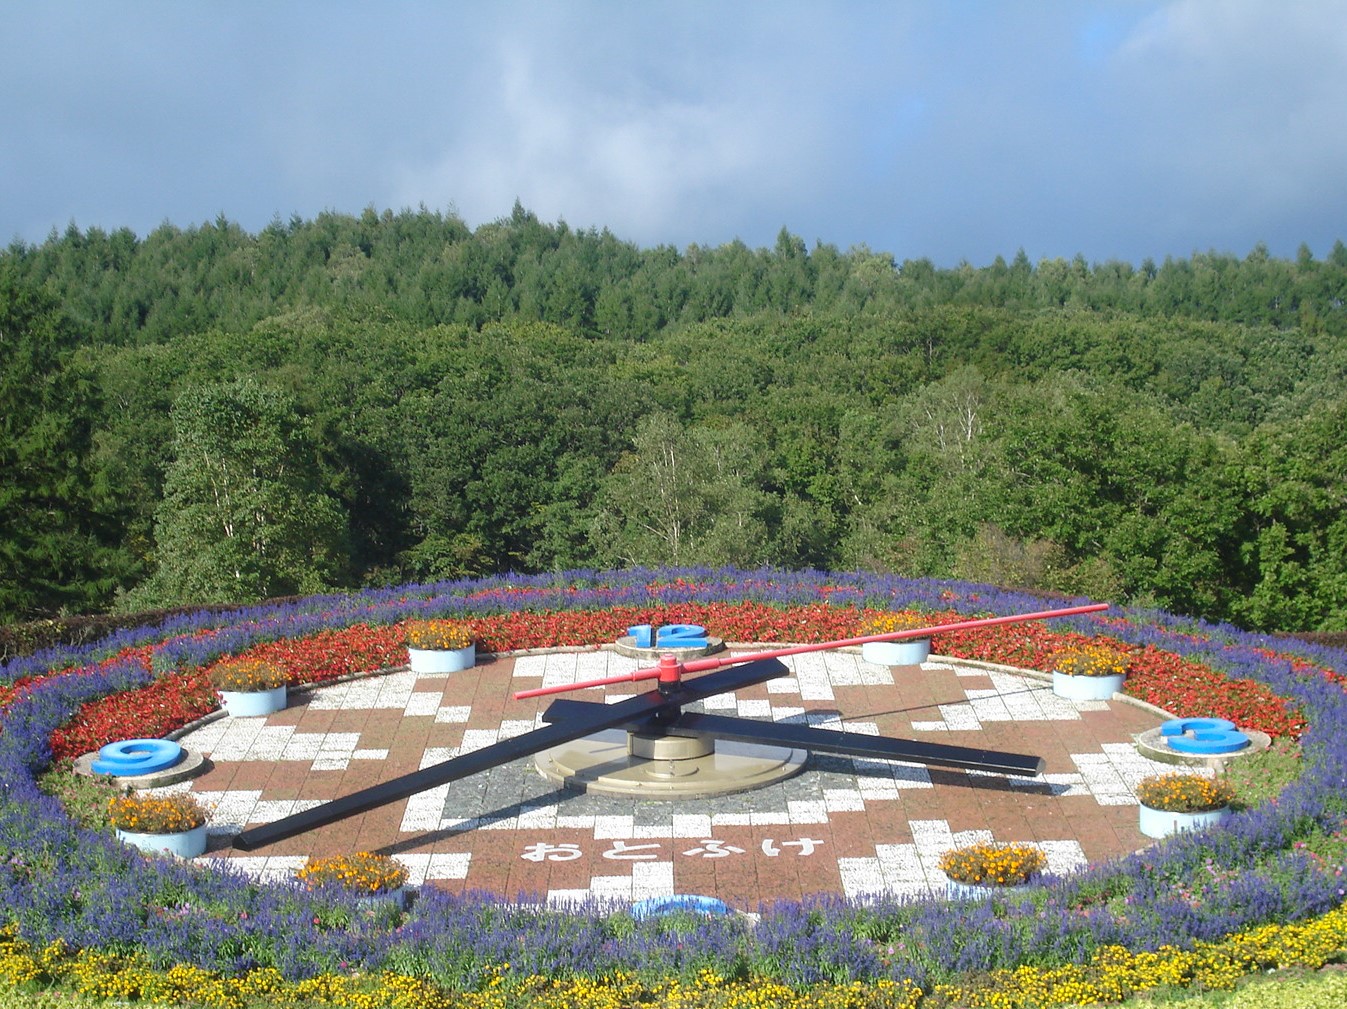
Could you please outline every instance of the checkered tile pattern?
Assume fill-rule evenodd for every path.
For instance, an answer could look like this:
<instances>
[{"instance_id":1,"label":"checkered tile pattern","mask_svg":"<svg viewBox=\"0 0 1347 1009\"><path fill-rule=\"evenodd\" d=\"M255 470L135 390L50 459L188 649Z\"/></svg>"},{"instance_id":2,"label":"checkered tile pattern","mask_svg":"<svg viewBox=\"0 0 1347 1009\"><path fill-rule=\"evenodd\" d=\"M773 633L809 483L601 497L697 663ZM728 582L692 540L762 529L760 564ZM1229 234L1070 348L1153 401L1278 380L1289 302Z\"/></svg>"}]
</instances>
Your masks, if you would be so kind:
<instances>
[{"instance_id":1,"label":"checkered tile pattern","mask_svg":"<svg viewBox=\"0 0 1347 1009\"><path fill-rule=\"evenodd\" d=\"M1033 780L897 762L816 755L801 776L754 791L706 800L659 801L579 794L553 786L526 759L437 788L246 856L233 854L228 839L237 831L535 729L549 700L513 702L513 690L621 675L641 664L608 650L592 650L491 658L462 673L421 675L402 670L318 689L267 718L224 719L202 726L182 741L213 761L209 773L175 788L193 790L212 806L210 859L260 878L286 878L312 854L381 849L408 864L413 884L544 896L557 903L592 898L638 899L687 892L711 894L748 909L765 900L836 891L854 897L942 893L945 881L935 864L943 850L977 840L1029 842L1045 851L1051 872L1064 873L1147 844L1136 828L1134 787L1140 778L1165 768L1138 755L1131 740L1162 719L1121 701L1063 701L1042 680L942 659L898 669L867 664L856 652L815 653L786 658L789 676L702 703L704 710L855 732L941 741L1044 756L1049 770ZM613 703L637 693L634 683L580 695Z\"/></svg>"}]
</instances>

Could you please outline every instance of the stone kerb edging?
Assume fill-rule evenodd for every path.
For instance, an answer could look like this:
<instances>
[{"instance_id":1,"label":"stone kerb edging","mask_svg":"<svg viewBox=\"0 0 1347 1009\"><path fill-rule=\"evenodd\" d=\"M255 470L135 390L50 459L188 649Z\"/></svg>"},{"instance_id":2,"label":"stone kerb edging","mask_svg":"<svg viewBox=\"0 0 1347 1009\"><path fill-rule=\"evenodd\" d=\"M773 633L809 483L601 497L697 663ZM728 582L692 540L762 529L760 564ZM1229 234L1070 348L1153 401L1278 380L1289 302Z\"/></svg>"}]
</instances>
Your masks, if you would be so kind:
<instances>
[{"instance_id":1,"label":"stone kerb edging","mask_svg":"<svg viewBox=\"0 0 1347 1009\"><path fill-rule=\"evenodd\" d=\"M933 654L929 661L933 662L942 661L1007 673L1048 683L1052 683L1052 674L1039 671L984 661L944 656L937 656ZM1112 700L1120 701L1167 720L1179 717L1173 713L1143 700L1131 696L1119 691L1113 695Z\"/></svg>"}]
</instances>

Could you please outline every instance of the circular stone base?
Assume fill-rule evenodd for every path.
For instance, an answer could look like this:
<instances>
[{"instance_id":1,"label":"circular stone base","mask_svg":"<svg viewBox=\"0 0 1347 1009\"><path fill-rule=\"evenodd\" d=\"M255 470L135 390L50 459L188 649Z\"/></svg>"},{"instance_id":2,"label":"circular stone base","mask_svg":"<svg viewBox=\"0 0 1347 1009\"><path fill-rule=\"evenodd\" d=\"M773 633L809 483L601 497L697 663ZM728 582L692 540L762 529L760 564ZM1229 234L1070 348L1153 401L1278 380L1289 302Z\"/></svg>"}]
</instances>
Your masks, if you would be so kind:
<instances>
[{"instance_id":1,"label":"circular stone base","mask_svg":"<svg viewBox=\"0 0 1347 1009\"><path fill-rule=\"evenodd\" d=\"M99 756L98 751L87 753L76 759L73 764L73 771L81 776L107 778L118 785L134 789L146 789L166 786L193 778L209 770L212 764L202 753L184 748L181 759L171 767L149 774L126 776L114 776L97 773L92 770L92 764Z\"/></svg>"},{"instance_id":2,"label":"circular stone base","mask_svg":"<svg viewBox=\"0 0 1347 1009\"><path fill-rule=\"evenodd\" d=\"M1136 748L1141 755L1155 761L1171 764L1210 768L1218 771L1224 768L1228 762L1267 750L1271 742L1269 735L1257 730L1240 729L1250 740L1249 745L1236 752L1207 755L1183 753L1170 749L1158 726L1136 736Z\"/></svg>"},{"instance_id":3,"label":"circular stone base","mask_svg":"<svg viewBox=\"0 0 1347 1009\"><path fill-rule=\"evenodd\" d=\"M615 652L627 657L657 662L662 655L671 654L680 662L709 655L722 651L725 647L723 639L712 637L707 637L708 645L700 647L639 647L634 644L635 638L630 635L617 639L612 647Z\"/></svg>"},{"instance_id":4,"label":"circular stone base","mask_svg":"<svg viewBox=\"0 0 1347 1009\"><path fill-rule=\"evenodd\" d=\"M655 737L639 736L614 728L542 752L535 757L535 766L548 779L572 789L593 793L667 799L698 799L756 789L791 777L802 771L809 754L804 750L677 736ZM661 754L654 759L638 756L639 751ZM680 754L710 749L700 756Z\"/></svg>"}]
</instances>

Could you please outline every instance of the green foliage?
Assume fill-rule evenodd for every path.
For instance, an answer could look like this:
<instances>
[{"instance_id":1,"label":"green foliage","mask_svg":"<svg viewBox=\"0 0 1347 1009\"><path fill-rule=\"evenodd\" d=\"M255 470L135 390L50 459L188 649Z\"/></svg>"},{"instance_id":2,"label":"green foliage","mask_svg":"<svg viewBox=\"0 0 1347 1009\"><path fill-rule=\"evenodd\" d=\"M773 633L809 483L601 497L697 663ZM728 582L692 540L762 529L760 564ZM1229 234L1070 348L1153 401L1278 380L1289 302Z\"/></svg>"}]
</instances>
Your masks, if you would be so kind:
<instances>
[{"instance_id":1,"label":"green foliage","mask_svg":"<svg viewBox=\"0 0 1347 1009\"><path fill-rule=\"evenodd\" d=\"M101 406L87 366L77 356L78 334L51 297L19 279L12 263L0 261L0 570L0 616L35 617L96 605L106 600L112 587L113 559L106 545L105 502L94 483L89 457Z\"/></svg>"},{"instance_id":2,"label":"green foliage","mask_svg":"<svg viewBox=\"0 0 1347 1009\"><path fill-rule=\"evenodd\" d=\"M106 1009L108 1002L104 999L63 990L22 991L15 988L0 988L0 1009Z\"/></svg>"},{"instance_id":3,"label":"green foliage","mask_svg":"<svg viewBox=\"0 0 1347 1009\"><path fill-rule=\"evenodd\" d=\"M1253 979L1233 992L1216 991L1165 1002L1137 997L1123 1005L1138 1009L1151 1005L1163 1006L1167 1009L1337 1009L1347 1003L1347 971L1327 968L1301 977L1290 971L1288 975Z\"/></svg>"},{"instance_id":4,"label":"green foliage","mask_svg":"<svg viewBox=\"0 0 1347 1009\"><path fill-rule=\"evenodd\" d=\"M158 511L155 532L158 568L138 599L213 602L253 601L272 596L320 591L332 584L343 556L344 516L320 488L315 456L293 402L287 396L249 380L189 387L173 405L174 461L166 474L164 499Z\"/></svg>"},{"instance_id":5,"label":"green foliage","mask_svg":"<svg viewBox=\"0 0 1347 1009\"><path fill-rule=\"evenodd\" d=\"M1273 799L1300 775L1303 765L1300 744L1293 740L1282 738L1277 740L1265 751L1230 761L1225 774L1226 780L1233 787L1238 805L1242 807L1253 807Z\"/></svg>"},{"instance_id":6,"label":"green foliage","mask_svg":"<svg viewBox=\"0 0 1347 1009\"><path fill-rule=\"evenodd\" d=\"M684 427L668 414L654 413L639 420L631 449L602 483L596 527L604 561L627 565L722 565L757 566L769 560L769 540L766 520L776 502L761 490L762 452L751 429L737 422L720 427Z\"/></svg>"},{"instance_id":7,"label":"green foliage","mask_svg":"<svg viewBox=\"0 0 1347 1009\"><path fill-rule=\"evenodd\" d=\"M471 230L455 215L422 210L279 220L252 236L224 218L188 229L165 225L147 236L72 227L36 247L15 243L0 258L5 283L0 506L0 557L19 574L0 581L0 620L100 608L120 585L129 605L232 599L311 588L639 561L880 568L1148 603L1261 628L1347 630L1347 552L1340 431L1347 427L1347 246L1282 262L1257 248L1244 259L1211 253L1139 265L1014 257L977 270L804 241L783 228L772 247L639 248L606 232L547 223L517 204L506 217ZM262 377L279 406L261 409L257 426L195 419L217 435L206 454L189 452L181 426L196 391ZM245 491L269 532L239 513L226 520L209 484L207 459L266 460Z\"/></svg>"},{"instance_id":8,"label":"green foliage","mask_svg":"<svg viewBox=\"0 0 1347 1009\"><path fill-rule=\"evenodd\" d=\"M78 774L68 767L55 767L43 773L38 780L39 788L45 793L58 799L75 822L88 829L103 832L111 832L112 826L108 810L110 800L126 793L126 789L116 784L111 778L103 776L92 777Z\"/></svg>"}]
</instances>

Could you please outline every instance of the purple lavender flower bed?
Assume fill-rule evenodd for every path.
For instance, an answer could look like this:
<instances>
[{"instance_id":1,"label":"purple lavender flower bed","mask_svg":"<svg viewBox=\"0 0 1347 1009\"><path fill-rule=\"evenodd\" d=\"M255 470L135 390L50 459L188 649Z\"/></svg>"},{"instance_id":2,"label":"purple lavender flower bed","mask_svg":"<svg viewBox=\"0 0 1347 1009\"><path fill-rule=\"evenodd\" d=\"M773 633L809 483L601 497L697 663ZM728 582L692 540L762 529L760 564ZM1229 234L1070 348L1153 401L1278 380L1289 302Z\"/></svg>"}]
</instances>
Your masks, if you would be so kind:
<instances>
[{"instance_id":1,"label":"purple lavender flower bed","mask_svg":"<svg viewBox=\"0 0 1347 1009\"><path fill-rule=\"evenodd\" d=\"M1301 705L1309 720L1303 774L1273 803L1233 815L1219 831L1175 837L1151 849L1037 887L1016 907L1005 902L950 906L937 900L852 904L834 896L763 907L756 926L732 916L637 919L611 906L564 913L512 895L449 896L427 888L404 922L394 911L372 913L336 893L311 893L293 884L262 885L226 872L142 857L110 837L81 829L34 782L51 759L48 738L84 701L144 684L150 675L131 664L44 681L0 714L0 922L16 922L29 941L144 953L159 966L185 962L230 973L271 965L293 978L346 969L386 969L429 975L446 984L472 986L489 968L509 962L512 974L601 974L621 968L684 976L706 966L728 975L747 970L795 983L844 978L910 977L923 985L963 970L1085 960L1102 943L1140 950L1210 939L1260 923L1296 920L1324 912L1343 901L1342 882L1293 847L1314 830L1337 831L1347 813L1347 697L1341 687L1259 650L1292 651L1325 668L1347 671L1347 654L1151 612L1114 608L1107 628L1088 616L1053 624L1173 651L1235 676L1258 680ZM507 611L750 599L783 605L815 603L1009 614L1045 608L1042 599L963 583L910 580L866 574L681 569L502 577L380 590L221 614L202 613L115 635L88 648L55 650L0 666L0 682L93 663L133 644L157 643L156 669L205 660L266 640L293 638L360 623L391 623L415 616L470 615Z\"/></svg>"}]
</instances>

